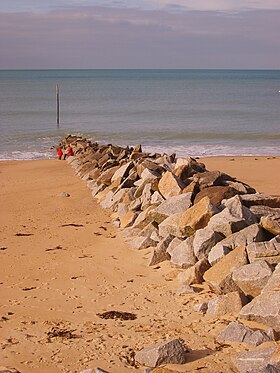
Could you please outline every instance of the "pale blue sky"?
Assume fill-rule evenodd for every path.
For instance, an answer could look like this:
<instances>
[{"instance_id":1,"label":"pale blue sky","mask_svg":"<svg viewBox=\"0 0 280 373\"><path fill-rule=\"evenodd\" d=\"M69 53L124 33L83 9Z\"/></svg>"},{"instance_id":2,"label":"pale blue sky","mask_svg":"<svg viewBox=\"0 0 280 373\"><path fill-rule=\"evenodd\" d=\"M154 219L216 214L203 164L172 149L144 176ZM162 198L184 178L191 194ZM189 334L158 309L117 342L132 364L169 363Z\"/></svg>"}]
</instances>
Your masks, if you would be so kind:
<instances>
[{"instance_id":1,"label":"pale blue sky","mask_svg":"<svg viewBox=\"0 0 280 373\"><path fill-rule=\"evenodd\" d=\"M0 68L275 68L280 68L280 0L138 0L43 0L0 0Z\"/></svg>"}]
</instances>

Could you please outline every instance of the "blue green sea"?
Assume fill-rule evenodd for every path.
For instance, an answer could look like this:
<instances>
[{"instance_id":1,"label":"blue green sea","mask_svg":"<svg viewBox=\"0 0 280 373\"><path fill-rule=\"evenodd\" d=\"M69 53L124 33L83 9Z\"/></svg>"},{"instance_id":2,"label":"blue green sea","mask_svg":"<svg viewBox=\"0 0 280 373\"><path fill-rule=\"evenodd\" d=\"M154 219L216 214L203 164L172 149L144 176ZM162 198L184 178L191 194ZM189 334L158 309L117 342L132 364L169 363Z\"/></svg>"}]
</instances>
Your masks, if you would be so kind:
<instances>
[{"instance_id":1,"label":"blue green sea","mask_svg":"<svg viewBox=\"0 0 280 373\"><path fill-rule=\"evenodd\" d=\"M78 134L102 143L112 143L120 145L136 145L141 143L144 150L170 153L174 152L182 156L246 155L280 155L280 70L0 70L0 159L41 159L56 156L52 146L57 144L63 136L70 133ZM60 127L56 123L56 82L60 85Z\"/></svg>"}]
</instances>

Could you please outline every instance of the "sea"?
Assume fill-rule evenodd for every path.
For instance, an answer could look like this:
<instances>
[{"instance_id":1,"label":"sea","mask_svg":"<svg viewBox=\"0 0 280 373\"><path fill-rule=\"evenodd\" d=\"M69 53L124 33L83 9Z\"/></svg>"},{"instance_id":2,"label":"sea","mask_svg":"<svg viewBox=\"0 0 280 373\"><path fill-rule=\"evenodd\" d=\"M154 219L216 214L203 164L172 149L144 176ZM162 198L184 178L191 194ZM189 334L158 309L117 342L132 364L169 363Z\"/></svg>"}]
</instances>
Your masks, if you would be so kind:
<instances>
[{"instance_id":1,"label":"sea","mask_svg":"<svg viewBox=\"0 0 280 373\"><path fill-rule=\"evenodd\" d=\"M46 159L55 157L55 148L63 137L68 134L77 134L103 144L109 143L124 146L142 144L143 150L170 154L174 152L179 156L217 156L260 155L275 156L280 155L280 70L148 70L0 70L0 160ZM60 111L60 122L57 126L56 83L59 87Z\"/></svg>"}]
</instances>

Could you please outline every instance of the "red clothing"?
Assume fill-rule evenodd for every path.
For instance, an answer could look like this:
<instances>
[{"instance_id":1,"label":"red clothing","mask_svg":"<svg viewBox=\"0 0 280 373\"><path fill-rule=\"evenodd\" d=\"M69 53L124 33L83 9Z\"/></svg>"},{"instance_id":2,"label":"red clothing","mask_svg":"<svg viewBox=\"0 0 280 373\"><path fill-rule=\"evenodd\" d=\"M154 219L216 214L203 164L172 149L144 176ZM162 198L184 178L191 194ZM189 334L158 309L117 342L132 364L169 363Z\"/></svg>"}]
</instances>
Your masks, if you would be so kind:
<instances>
[{"instance_id":1,"label":"red clothing","mask_svg":"<svg viewBox=\"0 0 280 373\"><path fill-rule=\"evenodd\" d=\"M61 158L63 154L62 150L59 148L57 152L58 159L59 158Z\"/></svg>"},{"instance_id":2,"label":"red clothing","mask_svg":"<svg viewBox=\"0 0 280 373\"><path fill-rule=\"evenodd\" d=\"M73 149L70 147L68 147L67 152L68 157L69 156L73 156Z\"/></svg>"}]
</instances>

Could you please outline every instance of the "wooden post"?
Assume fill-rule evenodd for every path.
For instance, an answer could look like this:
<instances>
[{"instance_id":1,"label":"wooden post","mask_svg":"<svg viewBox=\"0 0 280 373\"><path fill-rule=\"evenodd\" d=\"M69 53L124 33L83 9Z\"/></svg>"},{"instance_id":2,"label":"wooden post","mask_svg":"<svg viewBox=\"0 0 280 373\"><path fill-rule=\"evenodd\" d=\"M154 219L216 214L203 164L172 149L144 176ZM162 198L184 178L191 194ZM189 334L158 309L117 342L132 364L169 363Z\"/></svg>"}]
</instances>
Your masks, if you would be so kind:
<instances>
[{"instance_id":1,"label":"wooden post","mask_svg":"<svg viewBox=\"0 0 280 373\"><path fill-rule=\"evenodd\" d=\"M57 127L59 127L60 117L59 97L59 87L57 82L56 85L56 106L57 122Z\"/></svg>"}]
</instances>

